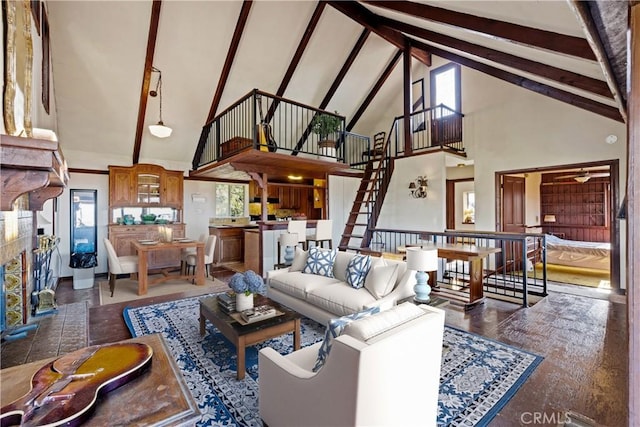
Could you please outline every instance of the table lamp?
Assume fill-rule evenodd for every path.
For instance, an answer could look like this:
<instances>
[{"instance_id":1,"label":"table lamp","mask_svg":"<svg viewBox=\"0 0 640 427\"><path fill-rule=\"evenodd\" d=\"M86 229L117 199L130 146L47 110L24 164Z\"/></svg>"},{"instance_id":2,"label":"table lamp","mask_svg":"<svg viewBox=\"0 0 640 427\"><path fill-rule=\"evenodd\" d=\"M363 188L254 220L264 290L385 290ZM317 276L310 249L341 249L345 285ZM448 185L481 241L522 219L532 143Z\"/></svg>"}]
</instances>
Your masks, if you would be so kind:
<instances>
[{"instance_id":1,"label":"table lamp","mask_svg":"<svg viewBox=\"0 0 640 427\"><path fill-rule=\"evenodd\" d=\"M431 289L427 282L427 274L426 272L437 271L438 267L438 252L437 248L432 248L410 247L406 249L406 261L408 269L417 271L416 276L416 284L414 287L415 296L414 301L421 303L428 303L430 300L429 294L430 296Z\"/></svg>"},{"instance_id":2,"label":"table lamp","mask_svg":"<svg viewBox=\"0 0 640 427\"><path fill-rule=\"evenodd\" d=\"M280 242L281 246L284 246L284 258L286 266L291 266L294 256L294 248L298 243L298 233L282 233L280 236Z\"/></svg>"}]
</instances>

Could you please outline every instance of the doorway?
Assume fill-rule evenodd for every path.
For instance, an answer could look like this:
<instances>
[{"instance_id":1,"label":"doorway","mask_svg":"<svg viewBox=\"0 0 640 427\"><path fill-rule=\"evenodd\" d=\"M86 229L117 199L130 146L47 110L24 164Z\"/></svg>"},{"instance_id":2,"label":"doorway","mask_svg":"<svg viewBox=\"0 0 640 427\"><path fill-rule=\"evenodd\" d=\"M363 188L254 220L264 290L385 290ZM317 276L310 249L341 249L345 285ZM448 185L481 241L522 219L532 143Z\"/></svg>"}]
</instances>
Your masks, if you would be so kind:
<instances>
[{"instance_id":1,"label":"doorway","mask_svg":"<svg viewBox=\"0 0 640 427\"><path fill-rule=\"evenodd\" d=\"M551 234L560 239L559 244L578 245L582 243L590 243L590 236L599 233L605 233L610 246L607 260L611 291L619 292L620 288L620 240L619 221L616 215L619 199L618 160L562 165L549 167L495 172L496 196L496 230L500 231L544 233ZM597 196L606 198L601 212L599 205L590 197L596 197L595 192L591 191L582 195L573 194L566 197L566 204L558 209L559 215L553 215L543 212L545 205L539 194L529 194L545 185L553 186L562 190L567 190L574 187L578 189L596 175L588 170L598 170L598 179L608 189ZM533 176L541 176L546 174L548 178L536 186L527 185L527 178ZM567 253L561 261L556 261L560 269L565 267L570 268L574 258ZM604 272L608 270L589 271L585 266L578 263L574 273L578 274ZM575 214L575 204L586 203L584 220ZM587 221L599 216L605 216L604 224L595 224ZM561 218L566 218L572 225L564 225L557 222ZM547 272L556 265L548 260ZM563 198L555 195L551 197L556 203ZM567 258L572 261L565 264ZM593 186L594 180L588 185ZM548 247L547 255L551 252Z\"/></svg>"}]
</instances>

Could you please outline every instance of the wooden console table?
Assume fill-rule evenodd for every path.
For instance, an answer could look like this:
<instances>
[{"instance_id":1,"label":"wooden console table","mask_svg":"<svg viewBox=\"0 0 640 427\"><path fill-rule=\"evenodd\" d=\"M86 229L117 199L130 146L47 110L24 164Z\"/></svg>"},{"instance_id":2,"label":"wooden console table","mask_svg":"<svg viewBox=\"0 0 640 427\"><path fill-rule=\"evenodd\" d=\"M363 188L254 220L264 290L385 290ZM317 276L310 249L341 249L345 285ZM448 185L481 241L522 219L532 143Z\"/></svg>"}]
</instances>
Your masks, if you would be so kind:
<instances>
[{"instance_id":1,"label":"wooden console table","mask_svg":"<svg viewBox=\"0 0 640 427\"><path fill-rule=\"evenodd\" d=\"M123 426L144 426L148 425L161 426L192 425L201 414L182 376L161 335L155 334L127 340L122 342L138 342L150 345L154 351L151 367L139 377L104 395L96 406L93 414L83 425L94 426L118 425ZM27 393L30 389L31 379L34 373L47 363L58 358L56 357L0 370L0 406L6 405Z\"/></svg>"}]
</instances>

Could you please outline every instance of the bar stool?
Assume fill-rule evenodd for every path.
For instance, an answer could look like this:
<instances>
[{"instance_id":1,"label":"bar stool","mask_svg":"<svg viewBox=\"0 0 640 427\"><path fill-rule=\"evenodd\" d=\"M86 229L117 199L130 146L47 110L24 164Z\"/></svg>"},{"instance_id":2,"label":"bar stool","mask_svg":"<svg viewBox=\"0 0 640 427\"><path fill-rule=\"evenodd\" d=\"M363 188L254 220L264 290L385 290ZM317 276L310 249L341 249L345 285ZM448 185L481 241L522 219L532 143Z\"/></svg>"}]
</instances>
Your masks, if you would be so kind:
<instances>
[{"instance_id":1,"label":"bar stool","mask_svg":"<svg viewBox=\"0 0 640 427\"><path fill-rule=\"evenodd\" d=\"M329 249L332 249L332 220L328 219L324 220L318 220L316 224L316 230L314 234L306 237L307 247L309 247L309 242L314 242L315 247L316 246L324 247L324 242L329 242Z\"/></svg>"}]
</instances>

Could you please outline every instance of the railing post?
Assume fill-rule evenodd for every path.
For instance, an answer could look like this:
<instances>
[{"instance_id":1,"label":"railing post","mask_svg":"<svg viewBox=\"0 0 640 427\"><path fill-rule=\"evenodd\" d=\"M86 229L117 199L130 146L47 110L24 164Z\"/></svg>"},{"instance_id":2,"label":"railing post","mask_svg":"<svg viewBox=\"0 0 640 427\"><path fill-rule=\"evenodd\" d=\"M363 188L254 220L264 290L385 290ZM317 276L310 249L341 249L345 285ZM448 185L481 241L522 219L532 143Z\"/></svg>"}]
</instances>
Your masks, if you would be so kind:
<instances>
[{"instance_id":1,"label":"railing post","mask_svg":"<svg viewBox=\"0 0 640 427\"><path fill-rule=\"evenodd\" d=\"M528 307L528 291L527 287L528 281L528 276L527 272L528 268L527 261L528 263L527 254L527 243L526 238L523 238L521 242L522 250L522 263L523 279L522 302L522 307Z\"/></svg>"}]
</instances>

